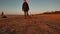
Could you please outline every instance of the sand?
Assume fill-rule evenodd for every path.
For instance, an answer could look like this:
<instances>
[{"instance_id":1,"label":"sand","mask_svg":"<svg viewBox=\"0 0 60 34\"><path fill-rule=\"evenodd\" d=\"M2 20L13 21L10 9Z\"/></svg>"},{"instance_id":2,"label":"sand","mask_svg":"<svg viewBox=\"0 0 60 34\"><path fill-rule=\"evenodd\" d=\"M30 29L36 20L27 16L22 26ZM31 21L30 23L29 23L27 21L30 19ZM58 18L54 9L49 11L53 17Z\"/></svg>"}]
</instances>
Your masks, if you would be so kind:
<instances>
[{"instance_id":1,"label":"sand","mask_svg":"<svg viewBox=\"0 0 60 34\"><path fill-rule=\"evenodd\" d=\"M9 18L1 18L1 15L0 18L0 34L60 34L60 14L41 14L37 15L31 15L25 18L26 17L18 15L10 16L6 16Z\"/></svg>"}]
</instances>

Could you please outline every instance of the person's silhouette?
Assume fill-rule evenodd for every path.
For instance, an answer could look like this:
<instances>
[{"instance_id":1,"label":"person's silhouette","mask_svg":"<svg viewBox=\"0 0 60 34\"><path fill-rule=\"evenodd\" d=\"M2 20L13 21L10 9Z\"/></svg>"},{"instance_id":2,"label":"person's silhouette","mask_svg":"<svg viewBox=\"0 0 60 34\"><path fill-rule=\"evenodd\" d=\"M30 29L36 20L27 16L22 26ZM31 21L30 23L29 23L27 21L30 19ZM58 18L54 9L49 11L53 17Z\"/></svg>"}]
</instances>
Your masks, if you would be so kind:
<instances>
[{"instance_id":1,"label":"person's silhouette","mask_svg":"<svg viewBox=\"0 0 60 34\"><path fill-rule=\"evenodd\" d=\"M1 15L3 19L4 18L7 18L6 14L5 16L3 10Z\"/></svg>"},{"instance_id":2,"label":"person's silhouette","mask_svg":"<svg viewBox=\"0 0 60 34\"><path fill-rule=\"evenodd\" d=\"M1 16L5 15L4 14L3 10Z\"/></svg>"},{"instance_id":3,"label":"person's silhouette","mask_svg":"<svg viewBox=\"0 0 60 34\"><path fill-rule=\"evenodd\" d=\"M22 6L22 10L24 11L24 15L27 16L28 16L29 7L27 2L25 1L27 0L24 0L24 2Z\"/></svg>"}]
</instances>

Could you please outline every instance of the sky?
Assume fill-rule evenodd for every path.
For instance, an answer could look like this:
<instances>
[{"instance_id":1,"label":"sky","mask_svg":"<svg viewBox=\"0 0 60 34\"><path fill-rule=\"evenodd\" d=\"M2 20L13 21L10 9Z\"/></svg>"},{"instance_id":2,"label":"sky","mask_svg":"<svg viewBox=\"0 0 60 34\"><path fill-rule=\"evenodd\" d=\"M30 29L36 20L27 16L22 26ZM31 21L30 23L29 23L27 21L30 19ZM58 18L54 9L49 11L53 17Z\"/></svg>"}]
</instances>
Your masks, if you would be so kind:
<instances>
[{"instance_id":1,"label":"sky","mask_svg":"<svg viewBox=\"0 0 60 34\"><path fill-rule=\"evenodd\" d=\"M54 11L60 11L60 0L27 0L27 2L29 6L30 10L29 9L29 14L36 14L45 12ZM0 15L2 11L6 14L8 15L9 14L22 15L25 13L22 11L22 8L23 0L0 0Z\"/></svg>"}]
</instances>

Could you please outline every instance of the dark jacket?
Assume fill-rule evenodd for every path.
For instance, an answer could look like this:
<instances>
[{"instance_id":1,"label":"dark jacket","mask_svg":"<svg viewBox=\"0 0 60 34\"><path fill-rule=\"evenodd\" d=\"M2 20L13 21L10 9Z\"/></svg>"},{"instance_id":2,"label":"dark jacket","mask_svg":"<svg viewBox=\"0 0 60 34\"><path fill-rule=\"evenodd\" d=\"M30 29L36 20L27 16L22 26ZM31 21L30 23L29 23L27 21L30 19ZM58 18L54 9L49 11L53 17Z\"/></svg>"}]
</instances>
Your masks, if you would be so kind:
<instances>
[{"instance_id":1,"label":"dark jacket","mask_svg":"<svg viewBox=\"0 0 60 34\"><path fill-rule=\"evenodd\" d=\"M28 3L26 2L24 2L22 6L22 10L24 11L28 11L29 9Z\"/></svg>"}]
</instances>

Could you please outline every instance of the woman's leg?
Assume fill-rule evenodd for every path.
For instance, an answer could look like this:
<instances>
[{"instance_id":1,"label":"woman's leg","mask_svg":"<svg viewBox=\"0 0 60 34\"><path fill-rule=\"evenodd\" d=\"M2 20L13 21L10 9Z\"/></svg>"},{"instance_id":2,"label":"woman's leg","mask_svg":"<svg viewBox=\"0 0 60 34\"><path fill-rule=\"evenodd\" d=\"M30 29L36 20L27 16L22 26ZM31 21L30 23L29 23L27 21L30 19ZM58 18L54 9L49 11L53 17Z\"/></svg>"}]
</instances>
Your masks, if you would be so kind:
<instances>
[{"instance_id":1,"label":"woman's leg","mask_svg":"<svg viewBox=\"0 0 60 34\"><path fill-rule=\"evenodd\" d=\"M28 15L28 10L27 12L27 17Z\"/></svg>"},{"instance_id":2,"label":"woman's leg","mask_svg":"<svg viewBox=\"0 0 60 34\"><path fill-rule=\"evenodd\" d=\"M24 11L24 15L26 18L26 11Z\"/></svg>"}]
</instances>

